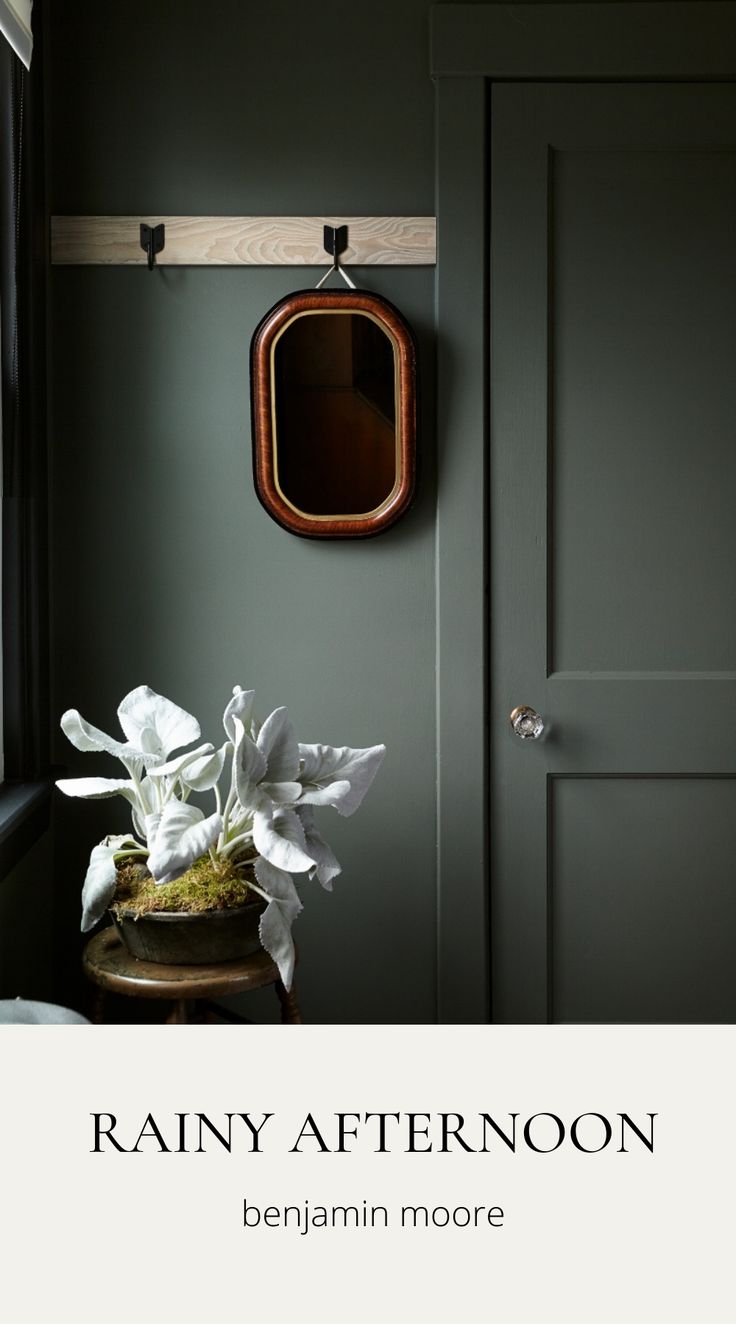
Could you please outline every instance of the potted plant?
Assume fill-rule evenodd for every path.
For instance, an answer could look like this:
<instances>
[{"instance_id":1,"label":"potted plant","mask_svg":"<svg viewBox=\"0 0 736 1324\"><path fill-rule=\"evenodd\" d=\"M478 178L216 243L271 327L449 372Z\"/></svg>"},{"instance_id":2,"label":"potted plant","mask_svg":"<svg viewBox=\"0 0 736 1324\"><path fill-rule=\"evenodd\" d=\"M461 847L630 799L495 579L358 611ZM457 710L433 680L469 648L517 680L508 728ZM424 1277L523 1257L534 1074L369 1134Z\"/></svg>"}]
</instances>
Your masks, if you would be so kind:
<instances>
[{"instance_id":1,"label":"potted plant","mask_svg":"<svg viewBox=\"0 0 736 1324\"><path fill-rule=\"evenodd\" d=\"M193 963L229 959L262 945L276 963L284 986L290 989L295 965L291 925L303 906L291 875L307 874L329 891L342 868L314 824L314 808L330 806L346 817L357 810L384 757L385 745L359 749L298 743L286 708L278 707L260 724L254 714L254 691L236 686L222 716L226 740L220 747L200 742L201 730L195 717L145 685L127 694L117 709L124 740L115 739L87 722L76 709L66 711L60 727L77 750L112 754L124 765L125 778L88 777L58 780L57 787L68 796L96 799L121 796L131 805L132 834L108 835L92 849L82 892L82 931L89 931L109 909L132 954L157 960ZM208 814L190 798L203 793L214 796L214 810Z\"/></svg>"}]
</instances>

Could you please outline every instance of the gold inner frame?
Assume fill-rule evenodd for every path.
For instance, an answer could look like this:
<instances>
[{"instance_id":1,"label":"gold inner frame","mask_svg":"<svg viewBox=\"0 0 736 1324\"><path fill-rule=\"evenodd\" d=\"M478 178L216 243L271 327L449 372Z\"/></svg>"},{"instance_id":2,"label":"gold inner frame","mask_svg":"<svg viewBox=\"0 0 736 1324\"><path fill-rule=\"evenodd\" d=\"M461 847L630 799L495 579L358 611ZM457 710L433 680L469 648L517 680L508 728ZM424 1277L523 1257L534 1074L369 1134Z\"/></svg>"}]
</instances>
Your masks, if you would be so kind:
<instances>
[{"instance_id":1,"label":"gold inner frame","mask_svg":"<svg viewBox=\"0 0 736 1324\"><path fill-rule=\"evenodd\" d=\"M298 515L313 522L346 521L354 522L377 516L390 506L400 487L401 479L401 448L402 434L400 404L400 345L394 334L378 316L366 310L350 308L322 308L301 310L292 315L274 336L270 350L271 427L274 468L274 483L281 500ZM302 318L316 315L363 316L374 322L389 340L393 348L395 419L395 479L391 491L378 506L368 511L349 514L315 514L299 509L285 494L280 485L278 459L278 438L276 422L276 399L275 356L276 346L289 327Z\"/></svg>"}]
</instances>

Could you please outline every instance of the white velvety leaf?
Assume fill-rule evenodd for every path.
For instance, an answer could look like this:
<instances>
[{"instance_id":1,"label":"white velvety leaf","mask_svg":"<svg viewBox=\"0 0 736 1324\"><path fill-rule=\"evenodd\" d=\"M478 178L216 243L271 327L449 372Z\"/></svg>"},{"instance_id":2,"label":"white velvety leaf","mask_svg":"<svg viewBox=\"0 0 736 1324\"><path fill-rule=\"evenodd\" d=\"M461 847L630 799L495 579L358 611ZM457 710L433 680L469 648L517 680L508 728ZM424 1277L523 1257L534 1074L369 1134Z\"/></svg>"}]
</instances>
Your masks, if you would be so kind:
<instances>
[{"instance_id":1,"label":"white velvety leaf","mask_svg":"<svg viewBox=\"0 0 736 1324\"><path fill-rule=\"evenodd\" d=\"M332 891L332 880L342 872L341 867L330 847L315 827L313 810L310 805L300 805L296 811L304 828L307 851L315 861L315 866L310 872L310 879L316 876L321 885L328 891Z\"/></svg>"},{"instance_id":2,"label":"white velvety leaf","mask_svg":"<svg viewBox=\"0 0 736 1324\"><path fill-rule=\"evenodd\" d=\"M63 714L60 723L62 731L76 748L84 752L106 752L123 759L136 753L135 749L111 737L83 719L77 710L71 708Z\"/></svg>"},{"instance_id":3,"label":"white velvety leaf","mask_svg":"<svg viewBox=\"0 0 736 1324\"><path fill-rule=\"evenodd\" d=\"M258 791L258 784L263 778L266 768L266 759L257 746L247 733L239 717L233 717L233 722L235 733L235 748L234 755L237 793L239 801L244 809L252 813L258 806L266 807L266 803Z\"/></svg>"},{"instance_id":4,"label":"white velvety leaf","mask_svg":"<svg viewBox=\"0 0 736 1324\"><path fill-rule=\"evenodd\" d=\"M222 819L218 813L205 819L200 809L174 799L167 804L160 815L153 814L147 822L149 849L148 867L157 885L169 882L180 876L214 844L222 827Z\"/></svg>"},{"instance_id":5,"label":"white velvety leaf","mask_svg":"<svg viewBox=\"0 0 736 1324\"><path fill-rule=\"evenodd\" d=\"M137 806L133 805L131 812L131 818L134 832L143 839L147 839L147 834L145 826L145 819L142 818Z\"/></svg>"},{"instance_id":6,"label":"white velvety leaf","mask_svg":"<svg viewBox=\"0 0 736 1324\"><path fill-rule=\"evenodd\" d=\"M114 861L114 849L104 841L93 848L82 891L82 905L83 909L81 926L83 932L88 931L103 915L112 897L116 882L116 867Z\"/></svg>"},{"instance_id":7,"label":"white velvety leaf","mask_svg":"<svg viewBox=\"0 0 736 1324\"><path fill-rule=\"evenodd\" d=\"M133 749L132 746L127 747L127 753L121 757L125 767L131 777L140 779L150 765L156 762L156 757Z\"/></svg>"},{"instance_id":8,"label":"white velvety leaf","mask_svg":"<svg viewBox=\"0 0 736 1324\"><path fill-rule=\"evenodd\" d=\"M298 873L308 871L315 862L307 853L304 830L299 819L293 809L281 808L272 813L255 811L253 827L253 841L257 851L268 861L280 869Z\"/></svg>"},{"instance_id":9,"label":"white velvety leaf","mask_svg":"<svg viewBox=\"0 0 736 1324\"><path fill-rule=\"evenodd\" d=\"M313 787L302 791L300 804L318 806L331 806L336 807L347 798L351 790L351 783L346 780L337 780L328 785Z\"/></svg>"},{"instance_id":10,"label":"white velvety leaf","mask_svg":"<svg viewBox=\"0 0 736 1324\"><path fill-rule=\"evenodd\" d=\"M160 825L161 817L161 810L155 810L146 816L144 826L145 829L144 834L149 849L151 849Z\"/></svg>"},{"instance_id":11,"label":"white velvety leaf","mask_svg":"<svg viewBox=\"0 0 736 1324\"><path fill-rule=\"evenodd\" d=\"M385 755L386 747L382 745L358 749L317 744L311 745L300 744L299 751L302 762L300 778L305 791L303 801L309 804L311 793L327 787L334 787L337 782L349 782L349 789L330 801L342 816L349 816L357 810L372 782Z\"/></svg>"},{"instance_id":12,"label":"white velvety leaf","mask_svg":"<svg viewBox=\"0 0 736 1324\"><path fill-rule=\"evenodd\" d=\"M229 740L234 744L236 737L236 732L233 719L237 717L242 723L245 729L249 728L251 721L255 691L251 690L247 691L236 685L233 690L233 696L228 703L223 715L223 724Z\"/></svg>"},{"instance_id":13,"label":"white velvety leaf","mask_svg":"<svg viewBox=\"0 0 736 1324\"><path fill-rule=\"evenodd\" d=\"M145 777L139 782L137 799L138 803L133 805L132 812L132 818L134 830L142 839L147 840L148 836L146 828L146 822L150 815L154 813L158 804L157 786L149 777Z\"/></svg>"},{"instance_id":14,"label":"white velvety leaf","mask_svg":"<svg viewBox=\"0 0 736 1324\"><path fill-rule=\"evenodd\" d=\"M151 780L149 776L145 776L139 783L139 796L148 813L153 813L158 806L159 802L158 798L160 789L155 782Z\"/></svg>"},{"instance_id":15,"label":"white velvety leaf","mask_svg":"<svg viewBox=\"0 0 736 1324\"><path fill-rule=\"evenodd\" d=\"M67 796L94 799L101 799L121 795L133 803L135 802L135 785L132 780L112 779L97 777L61 779L56 782L56 786Z\"/></svg>"},{"instance_id":16,"label":"white velvety leaf","mask_svg":"<svg viewBox=\"0 0 736 1324\"><path fill-rule=\"evenodd\" d=\"M127 836L115 835L107 837L93 848L83 886L82 895L83 910L81 928L84 933L92 928L103 915L112 897L116 882L115 854L120 850L138 847L139 843Z\"/></svg>"},{"instance_id":17,"label":"white velvety leaf","mask_svg":"<svg viewBox=\"0 0 736 1324\"><path fill-rule=\"evenodd\" d=\"M163 696L159 695L147 686L139 686L124 697L117 710L121 726L129 741L144 751L166 757L175 750L200 740L201 733L199 724L193 716Z\"/></svg>"},{"instance_id":18,"label":"white velvety leaf","mask_svg":"<svg viewBox=\"0 0 736 1324\"><path fill-rule=\"evenodd\" d=\"M214 746L208 741L193 751L179 755L163 764L159 764L149 769L149 777L156 777L167 776L176 777L185 768L195 760L204 755L208 755L214 752Z\"/></svg>"},{"instance_id":19,"label":"white velvety leaf","mask_svg":"<svg viewBox=\"0 0 736 1324\"><path fill-rule=\"evenodd\" d=\"M259 928L262 945L277 965L282 982L288 991L292 986L295 960L295 951L290 929L302 906L292 880L288 874L261 858L255 864L256 877L260 885L272 898L261 917Z\"/></svg>"},{"instance_id":20,"label":"white velvety leaf","mask_svg":"<svg viewBox=\"0 0 736 1324\"><path fill-rule=\"evenodd\" d=\"M291 875L286 871L275 866L259 855L254 862L254 870L257 881L261 887L269 896L294 907L295 913L299 913L303 907Z\"/></svg>"},{"instance_id":21,"label":"white velvety leaf","mask_svg":"<svg viewBox=\"0 0 736 1324\"><path fill-rule=\"evenodd\" d=\"M299 775L299 748L286 707L280 707L273 711L264 721L257 738L258 747L267 760L266 779L271 783L295 781Z\"/></svg>"},{"instance_id":22,"label":"white velvety leaf","mask_svg":"<svg viewBox=\"0 0 736 1324\"><path fill-rule=\"evenodd\" d=\"M273 783L263 781L260 788L271 801L278 804L295 804L302 794L302 785L298 782L277 782Z\"/></svg>"},{"instance_id":23,"label":"white velvety leaf","mask_svg":"<svg viewBox=\"0 0 736 1324\"><path fill-rule=\"evenodd\" d=\"M282 983L287 991L291 989L295 963L295 950L291 930L294 917L280 902L274 900L267 905L261 916L259 924L259 934L262 945L277 965Z\"/></svg>"},{"instance_id":24,"label":"white velvety leaf","mask_svg":"<svg viewBox=\"0 0 736 1324\"><path fill-rule=\"evenodd\" d=\"M199 758L187 765L181 777L185 785L197 792L204 792L210 790L217 784L222 773L227 754L232 751L232 745L227 741L219 750L214 752L211 756Z\"/></svg>"}]
</instances>

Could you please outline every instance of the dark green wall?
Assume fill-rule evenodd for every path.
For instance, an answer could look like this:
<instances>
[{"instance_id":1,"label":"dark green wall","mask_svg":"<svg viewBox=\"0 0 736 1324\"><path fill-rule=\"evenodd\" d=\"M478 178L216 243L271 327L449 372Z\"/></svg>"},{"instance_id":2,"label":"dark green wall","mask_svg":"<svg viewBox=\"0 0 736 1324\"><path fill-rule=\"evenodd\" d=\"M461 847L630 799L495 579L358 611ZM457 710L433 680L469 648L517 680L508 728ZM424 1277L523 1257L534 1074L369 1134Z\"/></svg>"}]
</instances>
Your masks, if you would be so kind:
<instances>
[{"instance_id":1,"label":"dark green wall","mask_svg":"<svg viewBox=\"0 0 736 1324\"><path fill-rule=\"evenodd\" d=\"M435 792L435 458L433 378L433 272L429 269L364 269L357 278L396 302L414 325L421 341L422 399L421 485L416 506L397 528L373 542L324 545L297 540L279 529L262 510L252 489L246 352L254 326L276 298L316 280L316 272L280 269L56 269L52 271L51 379L53 712L76 705L94 722L110 726L119 696L146 681L202 715L206 735L217 739L220 710L233 682L257 688L261 712L287 702L302 739L358 744L384 740L389 752L379 779L356 819L321 816L345 870L331 898L312 888L298 928L302 950L300 980L306 1016L312 1020L433 1020L436 974ZM434 212L434 95L428 71L429 0L375 0L369 5L337 3L154 0L139 11L120 0L47 0L49 201L52 214L418 214ZM60 933L70 982L79 969L78 895L87 849L113 824L106 806L63 803L58 809L57 882ZM70 757L60 738L55 755ZM90 756L76 766L94 772Z\"/></svg>"},{"instance_id":2,"label":"dark green wall","mask_svg":"<svg viewBox=\"0 0 736 1324\"><path fill-rule=\"evenodd\" d=\"M367 542L321 544L295 539L272 523L255 498L251 476L247 351L254 326L277 297L315 282L318 272L290 269L74 269L52 271L52 711L74 706L108 730L123 692L146 682L200 714L206 735L217 740L221 709L233 683L256 687L261 714L286 702L302 739L361 745L385 740L389 754L371 794L351 821L323 810L322 825L345 869L331 898L311 886L297 931L302 953L299 979L305 1014L311 1021L430 1021L435 1015L435 739L433 335L433 274L430 268L359 270L357 279L396 302L420 335L423 390L420 494L414 508L395 530ZM47 57L51 213L412 214L433 212L433 88L428 75L428 5L422 0L354 6L326 4L157 1L136 12L118 0L50 4ZM98 806L67 802L59 808L60 935L77 962L78 893L87 849L109 827L110 815ZM77 756L77 770L114 774L103 758ZM56 758L73 753L59 737Z\"/></svg>"}]
</instances>

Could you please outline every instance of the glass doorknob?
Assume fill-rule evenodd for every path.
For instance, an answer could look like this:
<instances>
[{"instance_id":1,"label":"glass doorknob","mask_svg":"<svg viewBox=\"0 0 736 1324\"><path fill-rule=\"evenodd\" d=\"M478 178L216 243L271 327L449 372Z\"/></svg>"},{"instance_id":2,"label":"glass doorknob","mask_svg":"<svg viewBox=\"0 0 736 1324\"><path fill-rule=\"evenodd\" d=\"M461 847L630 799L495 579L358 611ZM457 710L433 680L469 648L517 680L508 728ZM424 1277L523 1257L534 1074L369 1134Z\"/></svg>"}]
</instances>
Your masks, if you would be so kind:
<instances>
[{"instance_id":1,"label":"glass doorknob","mask_svg":"<svg viewBox=\"0 0 736 1324\"><path fill-rule=\"evenodd\" d=\"M521 739L539 739L543 733L545 728L543 718L532 708L524 704L513 709L508 718L513 731Z\"/></svg>"}]
</instances>

